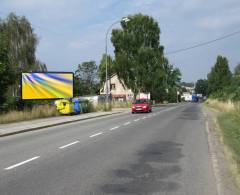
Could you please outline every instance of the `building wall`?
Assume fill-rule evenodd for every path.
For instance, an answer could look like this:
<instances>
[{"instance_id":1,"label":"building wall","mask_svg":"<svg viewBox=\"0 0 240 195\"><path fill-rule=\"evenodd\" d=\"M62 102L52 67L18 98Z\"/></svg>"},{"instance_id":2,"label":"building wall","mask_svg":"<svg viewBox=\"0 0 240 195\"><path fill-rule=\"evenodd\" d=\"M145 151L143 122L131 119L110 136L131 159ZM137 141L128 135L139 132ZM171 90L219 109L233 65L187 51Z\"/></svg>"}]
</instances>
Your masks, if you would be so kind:
<instances>
[{"instance_id":1,"label":"building wall","mask_svg":"<svg viewBox=\"0 0 240 195\"><path fill-rule=\"evenodd\" d=\"M108 87L109 93L111 93L113 99L117 99L131 101L133 99L134 95L131 89L128 89L125 85L123 81L121 83L117 75L113 75L108 82ZM106 94L106 83L104 83L104 86L102 90L101 88L100 94ZM111 89L110 87L112 86L115 85L115 89L113 88Z\"/></svg>"}]
</instances>

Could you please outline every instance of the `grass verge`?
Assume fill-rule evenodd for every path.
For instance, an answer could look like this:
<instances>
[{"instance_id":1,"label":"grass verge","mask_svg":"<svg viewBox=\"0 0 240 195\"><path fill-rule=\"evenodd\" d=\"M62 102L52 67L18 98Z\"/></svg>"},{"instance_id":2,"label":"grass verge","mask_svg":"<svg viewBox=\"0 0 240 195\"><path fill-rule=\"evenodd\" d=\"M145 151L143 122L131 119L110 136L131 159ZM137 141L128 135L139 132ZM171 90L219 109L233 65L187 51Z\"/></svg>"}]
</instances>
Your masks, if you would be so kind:
<instances>
[{"instance_id":1,"label":"grass verge","mask_svg":"<svg viewBox=\"0 0 240 195\"><path fill-rule=\"evenodd\" d=\"M0 124L15 122L31 120L33 119L50 117L55 116L59 116L59 114L55 107L56 106L45 105L42 105L38 106L34 106L32 110L16 111L11 111L7 113L0 115Z\"/></svg>"},{"instance_id":2,"label":"grass verge","mask_svg":"<svg viewBox=\"0 0 240 195\"><path fill-rule=\"evenodd\" d=\"M223 142L225 146L225 154L228 160L229 167L232 174L236 183L238 190L240 190L240 117L239 102L234 103L229 101L230 102L223 102L216 100L207 100L206 105L219 111L218 113L217 120Z\"/></svg>"},{"instance_id":3,"label":"grass verge","mask_svg":"<svg viewBox=\"0 0 240 195\"><path fill-rule=\"evenodd\" d=\"M239 170L240 168L240 117L238 114L234 113L223 113L218 116L218 122L223 133L225 139L225 143L227 143L230 147L234 153L235 155L236 160L238 164Z\"/></svg>"}]
</instances>

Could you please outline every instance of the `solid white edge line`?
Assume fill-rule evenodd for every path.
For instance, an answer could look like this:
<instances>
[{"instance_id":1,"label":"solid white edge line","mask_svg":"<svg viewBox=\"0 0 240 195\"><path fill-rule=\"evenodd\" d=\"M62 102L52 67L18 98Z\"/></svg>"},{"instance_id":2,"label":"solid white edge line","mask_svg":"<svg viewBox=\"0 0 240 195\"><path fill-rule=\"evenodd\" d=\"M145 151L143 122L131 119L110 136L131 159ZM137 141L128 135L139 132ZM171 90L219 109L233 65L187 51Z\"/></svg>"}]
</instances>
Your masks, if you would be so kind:
<instances>
[{"instance_id":1,"label":"solid white edge line","mask_svg":"<svg viewBox=\"0 0 240 195\"><path fill-rule=\"evenodd\" d=\"M24 161L16 164L9 167L5 168L5 170L9 170L17 167L27 163L34 160L38 159L40 156L35 156L37 157L34 157L30 159Z\"/></svg>"},{"instance_id":2,"label":"solid white edge line","mask_svg":"<svg viewBox=\"0 0 240 195\"><path fill-rule=\"evenodd\" d=\"M120 127L121 126L116 126L112 128L111 127L110 131L114 130Z\"/></svg>"},{"instance_id":3,"label":"solid white edge line","mask_svg":"<svg viewBox=\"0 0 240 195\"><path fill-rule=\"evenodd\" d=\"M75 144L79 142L80 141L77 141L70 143L63 146L59 147L59 149L63 149L70 146Z\"/></svg>"},{"instance_id":4,"label":"solid white edge line","mask_svg":"<svg viewBox=\"0 0 240 195\"><path fill-rule=\"evenodd\" d=\"M103 134L103 132L99 132L99 133L94 134L88 137L90 137L90 138Z\"/></svg>"}]
</instances>

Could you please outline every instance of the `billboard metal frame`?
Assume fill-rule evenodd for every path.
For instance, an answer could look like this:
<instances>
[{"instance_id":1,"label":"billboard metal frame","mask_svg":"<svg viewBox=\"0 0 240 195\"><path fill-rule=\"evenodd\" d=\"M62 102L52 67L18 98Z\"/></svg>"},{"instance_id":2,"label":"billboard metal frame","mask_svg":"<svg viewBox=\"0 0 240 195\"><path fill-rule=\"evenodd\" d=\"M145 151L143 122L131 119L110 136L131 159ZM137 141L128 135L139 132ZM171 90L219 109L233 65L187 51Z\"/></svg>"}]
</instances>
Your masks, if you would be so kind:
<instances>
[{"instance_id":1,"label":"billboard metal frame","mask_svg":"<svg viewBox=\"0 0 240 195\"><path fill-rule=\"evenodd\" d=\"M21 100L27 101L30 100L28 101L37 100L52 100L65 99L63 98L49 98L43 99L45 98L37 99L23 99L22 94L23 87L22 86L22 82L23 74L31 74L38 73L49 74L47 73L52 74L72 74L73 78L73 80L72 85L73 83L72 90L72 95L74 96L74 73L72 72L65 72L61 71L63 72L57 71L48 71L46 72L37 71L33 72L23 72L21 73L20 84L21 84L20 87L20 91L21 95L20 93ZM73 97L69 97L72 98L73 98Z\"/></svg>"}]
</instances>

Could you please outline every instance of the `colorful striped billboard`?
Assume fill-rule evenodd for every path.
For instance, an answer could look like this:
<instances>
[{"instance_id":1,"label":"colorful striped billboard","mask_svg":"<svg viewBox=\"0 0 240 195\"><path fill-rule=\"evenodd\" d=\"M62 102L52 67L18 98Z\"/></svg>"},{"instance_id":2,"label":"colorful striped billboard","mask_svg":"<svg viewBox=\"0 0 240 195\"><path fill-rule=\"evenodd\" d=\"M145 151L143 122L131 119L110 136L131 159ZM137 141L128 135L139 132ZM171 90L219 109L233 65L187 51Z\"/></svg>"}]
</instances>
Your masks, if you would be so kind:
<instances>
[{"instance_id":1,"label":"colorful striped billboard","mask_svg":"<svg viewBox=\"0 0 240 195\"><path fill-rule=\"evenodd\" d=\"M73 77L74 79L73 73L65 72L48 72L46 73L22 73L22 99L24 100L45 99L51 99L68 98L72 98L73 96Z\"/></svg>"}]
</instances>

